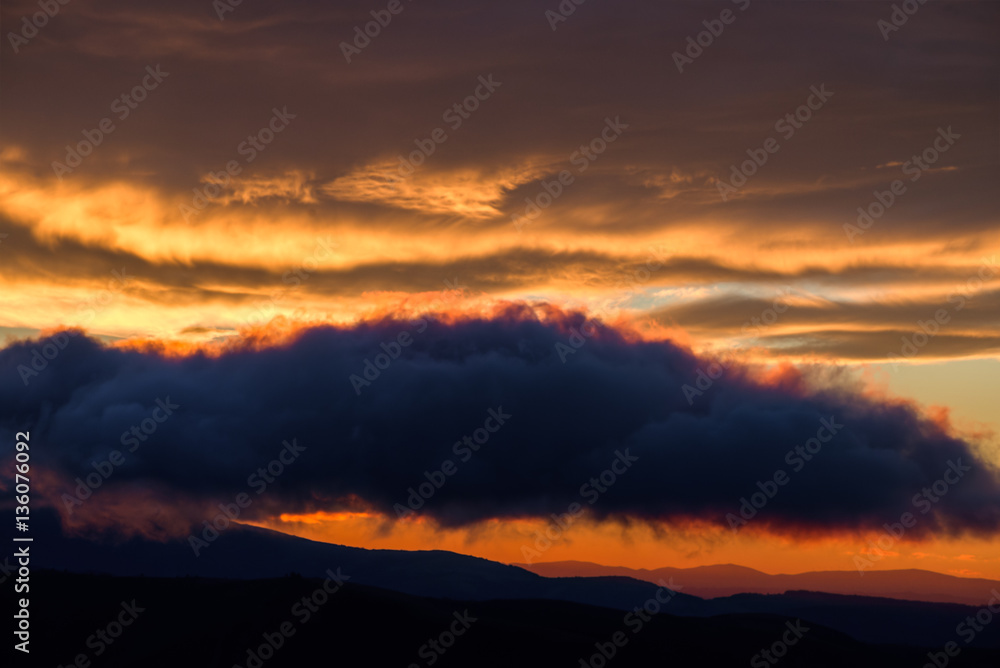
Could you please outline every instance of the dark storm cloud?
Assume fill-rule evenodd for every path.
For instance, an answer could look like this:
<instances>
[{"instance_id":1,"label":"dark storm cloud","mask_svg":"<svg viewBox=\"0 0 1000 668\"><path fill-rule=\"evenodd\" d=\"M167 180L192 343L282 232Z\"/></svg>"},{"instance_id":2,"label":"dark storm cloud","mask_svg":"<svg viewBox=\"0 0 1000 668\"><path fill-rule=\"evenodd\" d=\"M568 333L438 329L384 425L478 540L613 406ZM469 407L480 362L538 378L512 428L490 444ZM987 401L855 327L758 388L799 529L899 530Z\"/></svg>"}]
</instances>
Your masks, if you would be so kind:
<instances>
[{"instance_id":1,"label":"dark storm cloud","mask_svg":"<svg viewBox=\"0 0 1000 668\"><path fill-rule=\"evenodd\" d=\"M612 329L602 328L573 353L559 352L583 316L556 316L548 325L515 306L503 317L454 323L387 321L343 329L321 328L304 331L289 346L233 351L218 357L169 358L105 347L78 335L25 387L18 370L45 341L26 341L0 351L0 436L10 442L15 431L31 428L34 464L58 473L67 484L122 444L123 432L149 418L160 399L180 406L104 485L166 490L172 504L187 501L222 502L247 489L247 477L277 456L285 439L307 448L267 491L268 507L286 512L336 508L336 500L355 495L387 514L448 458L459 468L421 511L450 526L492 517L546 516L580 500L580 487L609 467L620 452L640 459L591 509L598 514L645 519L721 518L781 467L793 477L757 520L781 529L876 527L914 509L911 498L941 478L952 462L972 467L921 520L918 530L995 530L1000 522L1000 486L995 471L975 455L975 445L948 434L906 406L883 403L828 379L821 391L793 379L770 385L753 381L747 373L733 367L689 404L682 386L695 383L707 364L670 343L628 342ZM484 425L490 410L511 415L481 449L463 462L453 445ZM785 456L832 423L843 425L812 462L795 472ZM352 384L351 375L363 376L367 360L375 360L405 330L413 341L368 385ZM100 503L100 490L89 503Z\"/></svg>"}]
</instances>

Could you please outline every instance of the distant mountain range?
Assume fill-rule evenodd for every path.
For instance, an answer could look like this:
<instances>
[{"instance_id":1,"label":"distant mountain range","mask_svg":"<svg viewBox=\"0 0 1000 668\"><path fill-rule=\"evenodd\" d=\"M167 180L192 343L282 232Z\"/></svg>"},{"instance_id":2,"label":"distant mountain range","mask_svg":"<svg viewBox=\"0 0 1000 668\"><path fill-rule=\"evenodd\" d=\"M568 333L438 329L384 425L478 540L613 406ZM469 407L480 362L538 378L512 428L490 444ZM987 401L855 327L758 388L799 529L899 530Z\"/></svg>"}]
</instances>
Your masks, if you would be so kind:
<instances>
[{"instance_id":1,"label":"distant mountain range","mask_svg":"<svg viewBox=\"0 0 1000 668\"><path fill-rule=\"evenodd\" d=\"M686 618L714 618L737 615L742 623L765 624L762 617L804 620L847 635L859 642L937 648L957 639L956 626L975 612L977 608L945 602L923 602L800 591L777 594L746 593L706 599L704 586L714 592L737 586L739 574L778 577L732 566L622 573L629 569L610 569L592 564L535 565L530 568L565 572L577 567L584 576L551 577L514 566L445 551L372 550L322 543L254 527L234 525L196 555L185 540L159 542L142 538L70 537L63 534L56 515L35 514L32 569L60 570L80 574L107 574L122 578L222 581L281 579L293 574L305 578L326 578L330 572L347 575L352 586L366 586L439 601L536 601L562 602L607 611L599 614L622 617L645 605L651 612ZM978 633L972 646L985 650L1000 649L1000 621ZM672 596L655 581L661 578L681 590ZM532 606L518 604L506 610L533 611ZM708 575L700 580L688 576L690 572ZM713 585L712 572L719 578Z\"/></svg>"},{"instance_id":2,"label":"distant mountain range","mask_svg":"<svg viewBox=\"0 0 1000 668\"><path fill-rule=\"evenodd\" d=\"M672 578L686 593L705 598L712 598L744 593L777 594L797 590L853 595L875 596L905 600L938 602L980 606L995 598L1000 601L1000 581L952 576L919 569L867 571L862 575L856 571L819 571L796 574L768 574L749 568L730 564L685 568L634 569L623 567L614 567L579 561L561 561L535 564L514 564L535 573L550 577L586 577L623 576L651 582Z\"/></svg>"}]
</instances>

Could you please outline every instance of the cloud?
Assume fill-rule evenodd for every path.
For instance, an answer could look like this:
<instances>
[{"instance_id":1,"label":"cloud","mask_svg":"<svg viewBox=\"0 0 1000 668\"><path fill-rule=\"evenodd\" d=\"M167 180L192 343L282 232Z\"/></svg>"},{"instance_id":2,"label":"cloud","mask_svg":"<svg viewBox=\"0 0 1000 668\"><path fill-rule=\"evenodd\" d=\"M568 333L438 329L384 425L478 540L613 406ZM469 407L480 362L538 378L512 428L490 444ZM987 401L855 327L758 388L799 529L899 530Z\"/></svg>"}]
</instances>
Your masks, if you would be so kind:
<instances>
[{"instance_id":1,"label":"cloud","mask_svg":"<svg viewBox=\"0 0 1000 668\"><path fill-rule=\"evenodd\" d=\"M775 290L771 299L735 294L690 300L651 312L653 319L666 325L683 325L688 333L700 339L719 340L750 339L773 354L795 356L820 356L843 360L883 360L890 354L901 355L901 349L916 336L921 360L988 355L997 352L1000 339L995 334L1000 321L1000 291L996 290L996 265L984 263L982 275L966 268L964 280L959 280L960 272L950 282L950 289L940 292L933 285L915 286L900 290L880 289L874 268L867 286L869 294L865 300L818 299L787 288ZM855 281L844 275L841 289ZM890 280L891 271L881 272L881 279ZM942 272L937 279L946 286L944 279L948 272ZM769 313L771 319L762 321L762 315ZM775 316L775 305L781 314Z\"/></svg>"},{"instance_id":2,"label":"cloud","mask_svg":"<svg viewBox=\"0 0 1000 668\"><path fill-rule=\"evenodd\" d=\"M863 327L906 331L905 321L880 324L885 297L916 300L918 290L946 290L1000 241L990 194L996 182L995 3L931 3L886 45L875 25L886 9L877 3L754 3L681 75L670 58L719 11L697 3L634 3L582 6L554 32L536 2L465 8L436 0L409 5L348 65L338 45L370 18L370 8L307 2L243 4L220 21L206 0L187 0L141 11L120 0L65 6L0 72L3 152L0 170L0 226L4 235L0 289L14 297L0 307L0 319L15 327L42 328L75 324L66 314L123 266L142 281L92 323L99 334L149 334L148 322L167 320L170 328L233 328L285 285L284 278L312 255L316 238L332 238L339 246L278 308L333 321L356 320L366 312L368 293L419 294L457 276L471 291L497 297L575 304L622 297L614 285L655 246L665 248L663 265L641 288L759 295L783 284L838 305L846 290L870 289L860 307L815 309L800 327L816 333ZM817 83L835 94L741 189L742 196L723 203L714 184L775 132L775 121L803 102ZM962 138L863 235L850 242L843 229L943 127L952 126ZM117 125L74 172L58 180L51 168L105 116ZM570 157L597 136L608 116L622 118L630 128L581 173ZM170 72L162 86L121 120L111 102L134 87L151 64ZM511 223L562 169L572 170L575 181L519 233ZM238 147L266 124L275 106L296 116L250 163ZM453 130L442 114L475 92L479 76L492 76L503 85ZM186 221L181 210L233 160L242 170L203 211ZM975 318L960 345L939 348L957 355L992 354L985 319ZM408 178L399 180L398 157L425 145L437 127L448 136ZM698 320L716 305L667 316L694 333L714 336L727 324ZM4 3L2 19L13 27L38 7L32 0ZM660 309L670 302L636 298L636 310ZM774 339L776 354L793 350L785 339Z\"/></svg>"},{"instance_id":3,"label":"cloud","mask_svg":"<svg viewBox=\"0 0 1000 668\"><path fill-rule=\"evenodd\" d=\"M540 168L527 165L501 170L493 174L483 174L474 169L457 170L445 172L416 169L410 166L401 172L399 162L387 161L358 168L322 186L322 193L336 200L373 203L433 214L449 214L471 218L491 218L500 215L499 206L508 192L542 174Z\"/></svg>"},{"instance_id":4,"label":"cloud","mask_svg":"<svg viewBox=\"0 0 1000 668\"><path fill-rule=\"evenodd\" d=\"M102 495L118 504L129 488L159 490L165 502L186 508L230 501L247 488L248 477L277 457L285 440L307 448L268 489L253 514L297 513L361 506L387 515L448 458L459 468L419 511L445 526L462 526L490 518L548 517L581 500L581 487L609 467L620 452L638 458L638 464L589 507L595 515L653 522L682 522L693 519L720 523L780 468L793 478L760 512L759 526L780 532L876 529L910 511L921 517L912 534L996 531L1000 522L1000 481L993 466L978 457L977 444L958 437L905 403L874 398L831 371L818 377L787 370L765 377L734 365L690 404L684 391L710 363L669 342L644 342L627 331L601 325L573 354L560 349L584 323L584 315L512 304L494 317L373 321L346 328L322 327L304 330L282 346L234 345L222 355L169 356L107 346L78 335L25 387L17 371L45 341L24 341L0 351L0 437L11 441L14 431L32 429L34 464L62 480L66 493L114 449L125 451L126 459L88 503L100 510ZM166 397L180 406L135 452L126 452L121 439ZM814 437L824 422L844 425L811 464L794 473L785 454ZM925 514L916 511L913 499L957 461L972 468ZM462 462L453 445L482 426L491 409L511 416L477 453ZM364 376L367 362L385 367L357 394L351 375ZM397 351L393 343L404 330L413 342Z\"/></svg>"}]
</instances>

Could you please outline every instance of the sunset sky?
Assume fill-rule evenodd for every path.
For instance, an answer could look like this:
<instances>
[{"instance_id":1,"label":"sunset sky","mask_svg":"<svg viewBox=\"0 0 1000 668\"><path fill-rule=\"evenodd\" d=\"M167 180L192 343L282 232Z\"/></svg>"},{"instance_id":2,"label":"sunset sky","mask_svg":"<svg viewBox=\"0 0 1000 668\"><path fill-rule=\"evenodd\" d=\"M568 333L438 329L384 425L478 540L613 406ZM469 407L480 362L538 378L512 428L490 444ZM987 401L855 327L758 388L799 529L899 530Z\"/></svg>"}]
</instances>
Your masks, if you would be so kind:
<instances>
[{"instance_id":1,"label":"sunset sky","mask_svg":"<svg viewBox=\"0 0 1000 668\"><path fill-rule=\"evenodd\" d=\"M242 520L296 535L363 547L452 550L507 562L574 560L639 567L737 563L770 572L871 568L917 568L1000 579L1000 204L1000 6L993 2L929 2L895 26L888 2L585 2L563 17L555 1L472 6L428 0L362 3L184 1L153 9L126 2L69 2L27 38L22 21L38 4L4 2L0 111L0 436L38 429L44 494L71 528L182 537L247 488L247 478L293 438L307 448L247 510ZM180 405L88 501L72 510L63 497L167 396ZM791 478L739 532L725 519L780 469ZM424 505L400 519L395 509L447 459L458 467ZM465 462L453 447L501 407L512 415ZM627 449L638 458L592 504L581 489ZM798 472L786 457L831 418L844 424ZM926 512L912 499L944 476L957 458L969 467ZM576 501L587 509L541 551L535 539ZM917 523L873 559L870 544L909 511ZM59 352L41 368L31 363L55 334ZM380 354L394 357L374 378L364 374ZM381 16L375 37L357 37Z\"/></svg>"}]
</instances>

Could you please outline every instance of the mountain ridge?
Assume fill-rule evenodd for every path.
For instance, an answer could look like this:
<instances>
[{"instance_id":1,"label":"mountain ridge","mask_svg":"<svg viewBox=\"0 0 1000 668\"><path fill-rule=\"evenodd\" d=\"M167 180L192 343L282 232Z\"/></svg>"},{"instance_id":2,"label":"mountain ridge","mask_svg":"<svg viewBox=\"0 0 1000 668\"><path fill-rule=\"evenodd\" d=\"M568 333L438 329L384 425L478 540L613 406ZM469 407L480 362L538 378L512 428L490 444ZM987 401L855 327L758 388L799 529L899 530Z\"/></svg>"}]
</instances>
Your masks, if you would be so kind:
<instances>
[{"instance_id":1,"label":"mountain ridge","mask_svg":"<svg viewBox=\"0 0 1000 668\"><path fill-rule=\"evenodd\" d=\"M796 590L803 590L847 595L874 596L903 600L970 605L983 605L994 597L993 590L1000 590L1000 581L983 578L968 578L919 569L899 569L870 571L860 574L855 571L810 571L794 574L770 574L747 567L731 564L708 565L689 568L665 567L654 569L633 569L628 567L610 566L575 560L531 564L517 563L510 564L539 574L551 577L620 575L653 582L672 577L686 592L705 598L715 598L744 593L773 594Z\"/></svg>"}]
</instances>

